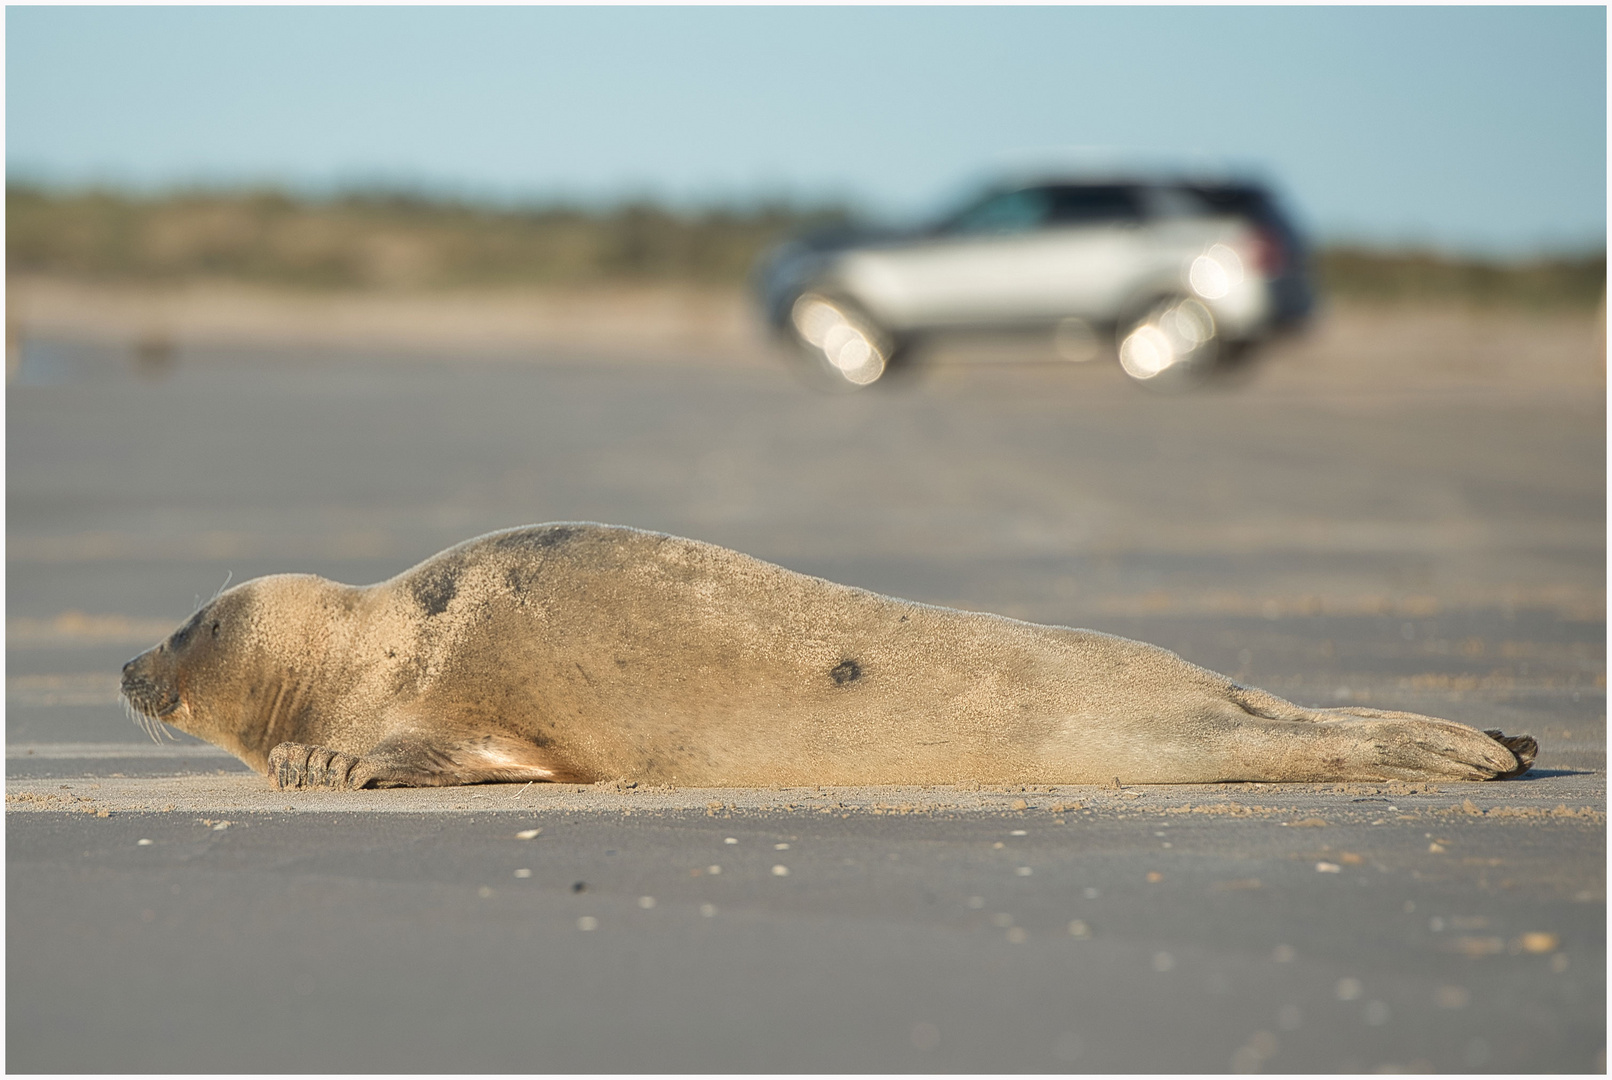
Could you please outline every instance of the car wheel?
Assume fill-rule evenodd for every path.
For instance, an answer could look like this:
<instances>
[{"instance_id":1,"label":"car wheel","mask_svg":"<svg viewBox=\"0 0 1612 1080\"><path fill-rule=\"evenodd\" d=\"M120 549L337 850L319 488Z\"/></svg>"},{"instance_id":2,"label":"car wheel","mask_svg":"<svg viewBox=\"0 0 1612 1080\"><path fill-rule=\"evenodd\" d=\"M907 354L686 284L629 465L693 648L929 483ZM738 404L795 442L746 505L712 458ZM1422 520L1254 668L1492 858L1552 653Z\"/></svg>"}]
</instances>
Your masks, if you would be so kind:
<instances>
[{"instance_id":1,"label":"car wheel","mask_svg":"<svg viewBox=\"0 0 1612 1080\"><path fill-rule=\"evenodd\" d=\"M842 298L816 293L805 293L795 301L790 311L789 324L798 349L812 364L827 387L840 390L861 389L871 385L885 375L896 355L896 340L855 304Z\"/></svg>"},{"instance_id":2,"label":"car wheel","mask_svg":"<svg viewBox=\"0 0 1612 1080\"><path fill-rule=\"evenodd\" d=\"M1203 303L1190 297L1173 296L1160 299L1147 307L1140 315L1121 322L1117 334L1118 355L1123 371L1133 380L1161 391L1178 391L1200 385L1216 368L1226 350L1213 315Z\"/></svg>"}]
</instances>

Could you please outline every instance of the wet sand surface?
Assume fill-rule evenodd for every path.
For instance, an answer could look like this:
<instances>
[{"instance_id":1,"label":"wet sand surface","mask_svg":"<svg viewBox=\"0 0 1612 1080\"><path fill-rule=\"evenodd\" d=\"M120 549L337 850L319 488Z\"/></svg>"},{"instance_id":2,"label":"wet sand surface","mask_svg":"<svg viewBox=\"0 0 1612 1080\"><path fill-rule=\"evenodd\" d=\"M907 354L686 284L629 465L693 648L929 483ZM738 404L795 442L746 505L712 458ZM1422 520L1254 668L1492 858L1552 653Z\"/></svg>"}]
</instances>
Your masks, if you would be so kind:
<instances>
[{"instance_id":1,"label":"wet sand surface","mask_svg":"<svg viewBox=\"0 0 1612 1080\"><path fill-rule=\"evenodd\" d=\"M1594 330L1560 321L1344 316L1310 340L1283 347L1246 386L1176 399L1141 393L1109 365L1044 364L1024 345L953 347L925 371L844 399L809 392L766 353L532 348L520 351L186 344L160 354L58 337L29 338L8 393L7 679L8 1067L15 1071L1339 1070L1586 1071L1605 1068L1605 369ZM507 785L422 792L284 793L194 740L143 745L116 701L117 670L226 581L289 570L370 583L471 535L520 523L603 520L712 540L808 573L912 599L1133 635L1300 702L1405 708L1539 737L1539 765L1523 780L1495 784L734 791Z\"/></svg>"}]
</instances>

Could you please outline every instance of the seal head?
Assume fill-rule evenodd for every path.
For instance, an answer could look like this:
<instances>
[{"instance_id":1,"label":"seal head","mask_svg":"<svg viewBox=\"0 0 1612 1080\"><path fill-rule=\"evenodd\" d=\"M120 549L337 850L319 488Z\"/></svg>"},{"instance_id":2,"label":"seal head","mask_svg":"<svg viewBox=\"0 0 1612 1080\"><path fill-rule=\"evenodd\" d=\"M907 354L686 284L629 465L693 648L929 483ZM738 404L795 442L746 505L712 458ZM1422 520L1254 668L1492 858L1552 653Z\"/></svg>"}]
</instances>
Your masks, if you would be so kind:
<instances>
[{"instance_id":1,"label":"seal head","mask_svg":"<svg viewBox=\"0 0 1612 1080\"><path fill-rule=\"evenodd\" d=\"M198 610L164 641L123 665L120 691L127 707L144 729L155 737L163 724L217 744L261 770L266 766L269 739L297 731L298 688L315 667L311 643L325 636L318 628L327 627L349 589L310 575L278 575L249 581L224 592Z\"/></svg>"}]
</instances>

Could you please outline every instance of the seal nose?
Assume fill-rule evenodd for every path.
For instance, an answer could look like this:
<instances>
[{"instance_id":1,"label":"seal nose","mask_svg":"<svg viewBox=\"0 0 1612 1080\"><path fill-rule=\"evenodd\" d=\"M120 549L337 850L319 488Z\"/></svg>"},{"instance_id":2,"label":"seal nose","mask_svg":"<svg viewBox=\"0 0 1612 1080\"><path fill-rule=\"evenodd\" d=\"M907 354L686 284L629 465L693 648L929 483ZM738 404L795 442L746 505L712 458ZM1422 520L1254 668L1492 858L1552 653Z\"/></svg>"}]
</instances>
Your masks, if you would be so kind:
<instances>
[{"instance_id":1,"label":"seal nose","mask_svg":"<svg viewBox=\"0 0 1612 1080\"><path fill-rule=\"evenodd\" d=\"M128 694L137 681L135 670L139 658L137 657L124 664L121 671L120 690L123 694Z\"/></svg>"},{"instance_id":2,"label":"seal nose","mask_svg":"<svg viewBox=\"0 0 1612 1080\"><path fill-rule=\"evenodd\" d=\"M121 673L121 681L124 691L142 679L142 661L146 660L148 653L143 653L131 659L122 666Z\"/></svg>"}]
</instances>

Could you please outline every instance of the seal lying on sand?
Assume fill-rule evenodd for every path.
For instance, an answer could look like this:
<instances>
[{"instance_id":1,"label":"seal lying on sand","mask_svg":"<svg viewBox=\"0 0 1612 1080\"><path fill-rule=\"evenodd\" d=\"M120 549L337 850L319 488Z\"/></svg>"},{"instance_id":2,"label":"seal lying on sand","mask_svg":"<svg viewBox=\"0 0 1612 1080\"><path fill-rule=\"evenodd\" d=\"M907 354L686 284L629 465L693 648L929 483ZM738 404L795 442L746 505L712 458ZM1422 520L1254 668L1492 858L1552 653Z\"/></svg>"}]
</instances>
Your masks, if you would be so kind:
<instances>
[{"instance_id":1,"label":"seal lying on sand","mask_svg":"<svg viewBox=\"0 0 1612 1080\"><path fill-rule=\"evenodd\" d=\"M591 524L548 524L497 532L458 545L383 583L356 588L309 575L266 576L222 592L162 643L124 666L122 688L127 705L154 731L157 720L222 746L284 788L448 785L492 781L632 779L692 786L946 784L967 781L1052 784L1423 779L1480 780L1519 775L1535 760L1536 741L1408 713L1360 709L1306 709L1195 666L1160 648L1109 635L907 602L796 573L710 544L632 529Z\"/></svg>"}]
</instances>

